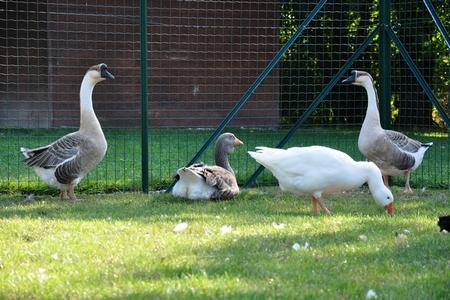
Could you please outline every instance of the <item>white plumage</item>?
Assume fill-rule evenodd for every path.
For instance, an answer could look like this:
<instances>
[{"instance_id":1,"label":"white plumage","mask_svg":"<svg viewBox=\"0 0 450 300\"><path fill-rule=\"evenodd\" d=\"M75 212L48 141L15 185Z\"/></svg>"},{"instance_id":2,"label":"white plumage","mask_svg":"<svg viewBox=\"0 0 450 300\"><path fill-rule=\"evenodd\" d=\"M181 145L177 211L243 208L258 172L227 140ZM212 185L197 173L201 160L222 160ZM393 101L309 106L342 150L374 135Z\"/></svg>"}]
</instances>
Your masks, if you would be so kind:
<instances>
[{"instance_id":1,"label":"white plumage","mask_svg":"<svg viewBox=\"0 0 450 300\"><path fill-rule=\"evenodd\" d=\"M356 162L348 155L340 151L326 147L320 146L311 146L309 147L295 147L287 149L280 149L264 147L257 147L255 152L249 151L248 153L259 163L271 171L273 175L277 178L281 190L297 194L308 194L312 196L313 206L313 211L317 213L317 204L327 213L330 213L322 201L322 194L350 190L358 187L367 182L374 199L377 203L385 208L391 215L392 209L393 196L389 189L383 184L381 173L377 166L370 162Z\"/></svg>"},{"instance_id":2,"label":"white plumage","mask_svg":"<svg viewBox=\"0 0 450 300\"><path fill-rule=\"evenodd\" d=\"M177 197L181 197L188 198L192 200L206 199L210 199L215 192L216 192L216 188L207 184L204 177L202 177L199 173L195 171L195 167L188 168L186 167L178 169L177 174L181 177L172 189L172 194Z\"/></svg>"}]
</instances>

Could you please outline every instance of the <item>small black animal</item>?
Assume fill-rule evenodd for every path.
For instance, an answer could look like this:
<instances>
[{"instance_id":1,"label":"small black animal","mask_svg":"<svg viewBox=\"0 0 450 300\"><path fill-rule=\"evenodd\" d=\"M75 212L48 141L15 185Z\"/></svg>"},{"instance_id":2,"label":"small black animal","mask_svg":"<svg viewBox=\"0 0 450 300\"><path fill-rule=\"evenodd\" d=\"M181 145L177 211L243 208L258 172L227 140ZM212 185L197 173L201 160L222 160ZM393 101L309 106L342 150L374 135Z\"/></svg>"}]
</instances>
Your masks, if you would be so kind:
<instances>
[{"instance_id":1,"label":"small black animal","mask_svg":"<svg viewBox=\"0 0 450 300\"><path fill-rule=\"evenodd\" d=\"M450 232L450 215L446 216L440 216L437 224L440 228L440 231L446 230L446 231Z\"/></svg>"}]
</instances>

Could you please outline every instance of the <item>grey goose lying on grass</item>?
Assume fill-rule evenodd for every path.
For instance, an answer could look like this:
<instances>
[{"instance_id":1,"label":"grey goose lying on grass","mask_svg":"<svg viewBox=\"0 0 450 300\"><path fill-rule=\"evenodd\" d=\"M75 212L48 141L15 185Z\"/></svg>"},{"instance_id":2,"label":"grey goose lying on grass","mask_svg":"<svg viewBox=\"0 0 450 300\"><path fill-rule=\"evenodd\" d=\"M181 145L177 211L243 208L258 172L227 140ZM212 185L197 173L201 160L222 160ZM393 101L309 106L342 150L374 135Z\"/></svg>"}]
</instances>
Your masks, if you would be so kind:
<instances>
[{"instance_id":1,"label":"grey goose lying on grass","mask_svg":"<svg viewBox=\"0 0 450 300\"><path fill-rule=\"evenodd\" d=\"M422 143L416 140L410 138L399 132L390 130L386 130L381 127L378 106L378 100L376 91L373 85L373 81L371 75L366 72L353 70L350 76L342 82L362 86L366 89L368 97L368 104L365 118L360 131L358 142L358 147L360 151L368 160L373 162L379 167L383 174L385 184L388 185L388 176L406 176L405 193L413 193L409 183L411 172L415 170L422 162L424 154L433 143Z\"/></svg>"},{"instance_id":2,"label":"grey goose lying on grass","mask_svg":"<svg viewBox=\"0 0 450 300\"><path fill-rule=\"evenodd\" d=\"M72 201L77 199L74 193L74 188L84 176L102 161L107 149L107 143L101 127L93 109L92 98L93 89L96 84L108 78L114 79L114 76L109 72L106 64L101 63L88 69L82 81L80 91L80 127L78 131L66 135L49 145L33 149L28 149L23 147L20 149L25 157L24 163L33 168L41 179L51 186L58 188L61 192L60 197L65 198L67 194Z\"/></svg>"},{"instance_id":3,"label":"grey goose lying on grass","mask_svg":"<svg viewBox=\"0 0 450 300\"><path fill-rule=\"evenodd\" d=\"M216 165L211 166L203 164L196 164L178 169L177 174L178 180L171 191L174 196L188 198L193 200L204 199L231 199L239 193L239 189L234 172L230 165L228 156L235 150L235 146L244 144L231 133L223 133L217 140L215 147L215 159Z\"/></svg>"}]
</instances>

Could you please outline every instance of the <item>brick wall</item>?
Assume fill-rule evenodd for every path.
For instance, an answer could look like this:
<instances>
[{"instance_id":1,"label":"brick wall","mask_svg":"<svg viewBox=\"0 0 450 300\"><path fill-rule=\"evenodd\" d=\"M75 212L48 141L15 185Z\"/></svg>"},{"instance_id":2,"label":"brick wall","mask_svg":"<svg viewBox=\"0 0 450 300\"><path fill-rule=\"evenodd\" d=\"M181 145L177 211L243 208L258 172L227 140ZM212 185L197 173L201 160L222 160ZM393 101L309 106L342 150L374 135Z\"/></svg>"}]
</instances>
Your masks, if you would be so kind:
<instances>
[{"instance_id":1,"label":"brick wall","mask_svg":"<svg viewBox=\"0 0 450 300\"><path fill-rule=\"evenodd\" d=\"M0 1L0 127L46 127L51 126L52 113L49 101L47 77L48 72L47 63L46 16L46 5L37 1L30 3L23 1Z\"/></svg>"},{"instance_id":2,"label":"brick wall","mask_svg":"<svg viewBox=\"0 0 450 300\"><path fill-rule=\"evenodd\" d=\"M149 1L148 19L149 59L149 114L150 126L161 127L215 127L220 122L256 78L278 49L278 29L279 9L276 4L257 1L214 1L169 0L165 1ZM78 126L79 118L79 89L82 77L89 66L102 62L107 63L117 79L100 83L94 90L94 107L102 125L106 127L135 127L140 125L140 86L139 1L89 1L83 0L63 1L49 0L46 7L40 6L40 15L45 17L36 22L29 19L24 23L41 25L34 30L39 36L39 58L35 64L41 66L38 73L38 84L27 81L26 96L20 97L10 88L6 98L16 97L16 113L23 112L20 127L45 127ZM232 126L277 126L279 121L279 70L274 70L233 122ZM25 73L29 60L21 59L18 52L19 73ZM38 123L31 117L36 110L45 112L41 117L47 121ZM25 56L32 56L29 44L23 43L19 47L27 52ZM12 18L29 18L30 14L21 14ZM17 32L25 41L27 32ZM11 61L0 63L11 66ZM20 74L14 80L20 81Z\"/></svg>"},{"instance_id":3,"label":"brick wall","mask_svg":"<svg viewBox=\"0 0 450 300\"><path fill-rule=\"evenodd\" d=\"M151 57L150 64L150 114L151 124L159 126L214 127L219 123L250 86L278 49L277 20L277 6L272 3L245 1L226 2L214 1L155 1L149 12L150 18L150 42L149 53ZM262 85L233 122L233 126L278 126L278 111L279 77L277 69Z\"/></svg>"}]
</instances>

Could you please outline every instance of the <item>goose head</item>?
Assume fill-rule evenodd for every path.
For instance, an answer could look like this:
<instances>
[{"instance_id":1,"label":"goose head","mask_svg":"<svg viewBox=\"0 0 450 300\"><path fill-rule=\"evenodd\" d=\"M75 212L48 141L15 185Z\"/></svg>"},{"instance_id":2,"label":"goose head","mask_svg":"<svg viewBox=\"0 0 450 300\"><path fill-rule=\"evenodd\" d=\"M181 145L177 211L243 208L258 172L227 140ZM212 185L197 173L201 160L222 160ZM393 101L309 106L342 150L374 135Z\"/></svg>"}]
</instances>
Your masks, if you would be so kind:
<instances>
[{"instance_id":1,"label":"goose head","mask_svg":"<svg viewBox=\"0 0 450 300\"><path fill-rule=\"evenodd\" d=\"M394 198L392 192L384 185L372 191L372 193L373 197L377 203L381 206L383 206L388 214L391 215L393 214L393 200Z\"/></svg>"},{"instance_id":2,"label":"goose head","mask_svg":"<svg viewBox=\"0 0 450 300\"><path fill-rule=\"evenodd\" d=\"M382 178L382 174L378 167L372 162L363 162L367 166L369 177L367 182L372 195L374 199L380 206L384 207L386 211L389 215L393 215L393 204L394 198L392 192L384 184Z\"/></svg>"},{"instance_id":3,"label":"goose head","mask_svg":"<svg viewBox=\"0 0 450 300\"><path fill-rule=\"evenodd\" d=\"M222 167L230 171L230 172L234 173L229 164L228 157L229 154L234 152L236 146L243 145L243 142L237 138L234 134L230 133L222 133L217 140L215 147L215 160L217 165Z\"/></svg>"},{"instance_id":4,"label":"goose head","mask_svg":"<svg viewBox=\"0 0 450 300\"><path fill-rule=\"evenodd\" d=\"M349 84L357 85L365 87L371 85L373 81L372 76L368 73L364 71L361 71L353 70L350 76L342 81L342 83Z\"/></svg>"},{"instance_id":5,"label":"goose head","mask_svg":"<svg viewBox=\"0 0 450 300\"><path fill-rule=\"evenodd\" d=\"M104 80L108 78L113 79L115 78L113 74L110 73L106 64L104 63L100 63L89 68L85 76L91 79L91 81L95 83L95 84Z\"/></svg>"},{"instance_id":6,"label":"goose head","mask_svg":"<svg viewBox=\"0 0 450 300\"><path fill-rule=\"evenodd\" d=\"M234 152L236 146L244 145L243 144L243 142L237 138L234 134L230 133L224 133L218 137L215 148L218 149L227 154Z\"/></svg>"}]
</instances>

